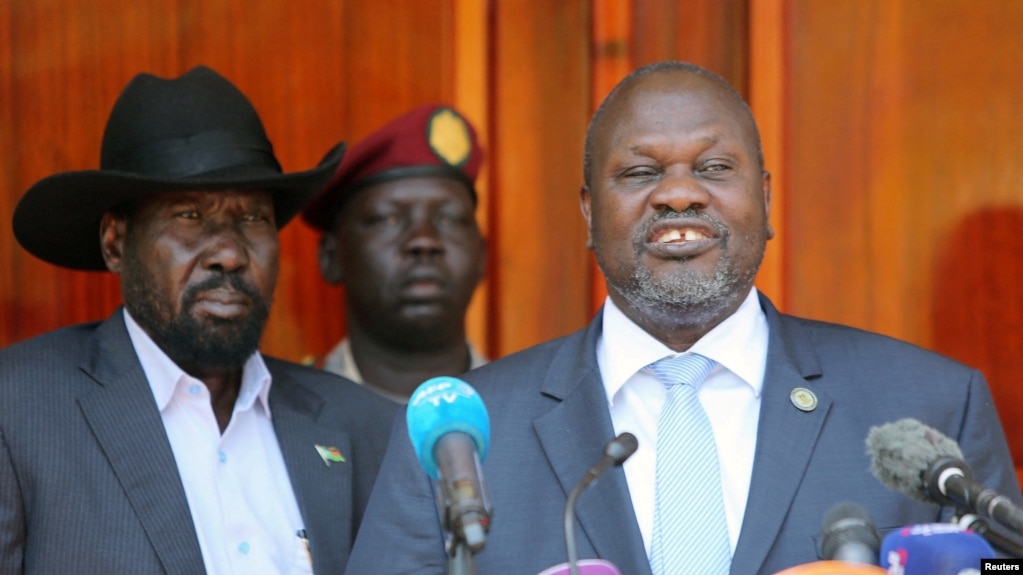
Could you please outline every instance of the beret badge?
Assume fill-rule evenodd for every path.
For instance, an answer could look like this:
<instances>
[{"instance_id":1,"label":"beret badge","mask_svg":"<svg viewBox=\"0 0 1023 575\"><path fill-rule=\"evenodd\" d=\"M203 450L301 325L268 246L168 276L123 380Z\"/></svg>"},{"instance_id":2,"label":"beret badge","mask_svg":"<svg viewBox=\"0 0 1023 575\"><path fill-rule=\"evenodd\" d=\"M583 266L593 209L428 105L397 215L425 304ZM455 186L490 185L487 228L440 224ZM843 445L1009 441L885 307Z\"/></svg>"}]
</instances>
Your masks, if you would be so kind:
<instances>
[{"instance_id":1,"label":"beret badge","mask_svg":"<svg viewBox=\"0 0 1023 575\"><path fill-rule=\"evenodd\" d=\"M427 138L431 151L441 160L454 167L462 166L469 158L473 147L469 128L464 119L450 108L438 108L427 123Z\"/></svg>"}]
</instances>

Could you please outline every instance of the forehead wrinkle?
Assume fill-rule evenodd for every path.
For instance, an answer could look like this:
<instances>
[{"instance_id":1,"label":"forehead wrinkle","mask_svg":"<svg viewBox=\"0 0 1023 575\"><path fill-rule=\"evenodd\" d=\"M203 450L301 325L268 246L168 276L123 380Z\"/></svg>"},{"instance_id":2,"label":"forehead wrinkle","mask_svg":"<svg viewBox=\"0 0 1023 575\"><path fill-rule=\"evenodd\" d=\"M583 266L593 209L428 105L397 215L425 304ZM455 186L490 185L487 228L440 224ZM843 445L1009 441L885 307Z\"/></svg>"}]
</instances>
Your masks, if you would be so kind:
<instances>
[{"instance_id":1,"label":"forehead wrinkle","mask_svg":"<svg viewBox=\"0 0 1023 575\"><path fill-rule=\"evenodd\" d=\"M628 154L640 156L651 156L653 153L666 146L675 147L690 144L699 144L706 148L710 148L719 144L724 140L719 134L703 134L694 136L690 142L680 142L679 139L670 135L653 135L648 133L641 136L641 142L631 144L625 147ZM610 155L614 155L615 150L611 149Z\"/></svg>"}]
</instances>

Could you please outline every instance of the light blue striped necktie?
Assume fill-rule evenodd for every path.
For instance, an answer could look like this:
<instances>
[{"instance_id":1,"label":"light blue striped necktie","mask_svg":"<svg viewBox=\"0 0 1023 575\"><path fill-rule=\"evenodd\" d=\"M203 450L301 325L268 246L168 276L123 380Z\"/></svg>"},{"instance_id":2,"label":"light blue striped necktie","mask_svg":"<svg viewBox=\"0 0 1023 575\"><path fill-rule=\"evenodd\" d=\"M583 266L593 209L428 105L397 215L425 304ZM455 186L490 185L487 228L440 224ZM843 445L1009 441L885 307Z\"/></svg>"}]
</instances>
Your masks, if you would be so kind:
<instances>
[{"instance_id":1,"label":"light blue striped necktie","mask_svg":"<svg viewBox=\"0 0 1023 575\"><path fill-rule=\"evenodd\" d=\"M697 389L714 367L714 361L697 354L662 359L649 366L667 388L667 398L658 421L657 433L654 525L651 546L651 567L654 575L728 575L731 562L731 549L724 509L718 455L711 425L697 395Z\"/></svg>"}]
</instances>

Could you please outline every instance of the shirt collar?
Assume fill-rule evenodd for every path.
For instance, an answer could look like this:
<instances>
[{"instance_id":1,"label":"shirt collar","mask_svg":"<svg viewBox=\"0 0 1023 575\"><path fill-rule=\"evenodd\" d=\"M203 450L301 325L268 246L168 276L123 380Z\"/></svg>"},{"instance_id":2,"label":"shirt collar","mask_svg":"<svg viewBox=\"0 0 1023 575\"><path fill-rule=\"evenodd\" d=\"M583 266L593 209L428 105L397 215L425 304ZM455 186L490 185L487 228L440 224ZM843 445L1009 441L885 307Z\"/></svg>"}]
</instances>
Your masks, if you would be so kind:
<instances>
[{"instance_id":1,"label":"shirt collar","mask_svg":"<svg viewBox=\"0 0 1023 575\"><path fill-rule=\"evenodd\" d=\"M185 372L162 350L133 318L125 307L122 312L129 336L150 386L159 410L163 412L180 386L199 381ZM243 411L249 409L258 401L269 418L270 416L269 393L272 377L260 353L256 351L248 358L243 366L241 388L235 404L235 411Z\"/></svg>"},{"instance_id":2,"label":"shirt collar","mask_svg":"<svg viewBox=\"0 0 1023 575\"><path fill-rule=\"evenodd\" d=\"M736 311L696 342L689 351L712 359L750 385L757 397L761 394L768 336L766 317L760 306L756 288L753 288ZM633 322L607 297L603 309L602 330L598 346L603 346L604 352L597 355L605 359L601 369L609 404L613 403L615 395L633 375L650 364L665 357L679 355Z\"/></svg>"}]
</instances>

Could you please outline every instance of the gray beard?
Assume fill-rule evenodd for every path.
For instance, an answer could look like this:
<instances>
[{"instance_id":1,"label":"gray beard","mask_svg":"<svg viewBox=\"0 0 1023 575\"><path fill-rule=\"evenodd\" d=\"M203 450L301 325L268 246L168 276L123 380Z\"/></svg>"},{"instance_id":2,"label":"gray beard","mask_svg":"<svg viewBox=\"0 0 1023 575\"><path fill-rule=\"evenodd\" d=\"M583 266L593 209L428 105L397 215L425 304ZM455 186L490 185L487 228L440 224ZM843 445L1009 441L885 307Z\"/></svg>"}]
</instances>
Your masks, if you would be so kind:
<instances>
[{"instance_id":1,"label":"gray beard","mask_svg":"<svg viewBox=\"0 0 1023 575\"><path fill-rule=\"evenodd\" d=\"M683 318L686 323L705 323L715 318L732 306L736 298L747 293L755 275L737 273L729 259L723 258L715 274L709 277L687 270L682 270L668 278L654 278L647 267L638 267L626 285L609 282L634 307L662 315Z\"/></svg>"},{"instance_id":2,"label":"gray beard","mask_svg":"<svg viewBox=\"0 0 1023 575\"><path fill-rule=\"evenodd\" d=\"M740 270L732 257L723 255L715 272L711 277L688 269L680 269L669 277L655 278L647 267L637 265L627 282L616 281L605 273L609 285L633 307L661 317L677 318L688 324L703 324L719 319L723 313L734 307L737 300L744 297L752 286L766 248L766 242L762 242L756 266L745 272ZM705 216L718 230L726 248L731 236L725 227ZM607 269L600 252L595 251L596 259L602 269ZM640 261L642 250L641 244L637 242L636 261ZM642 230L643 238L647 230ZM689 258L681 258L680 263Z\"/></svg>"}]
</instances>

